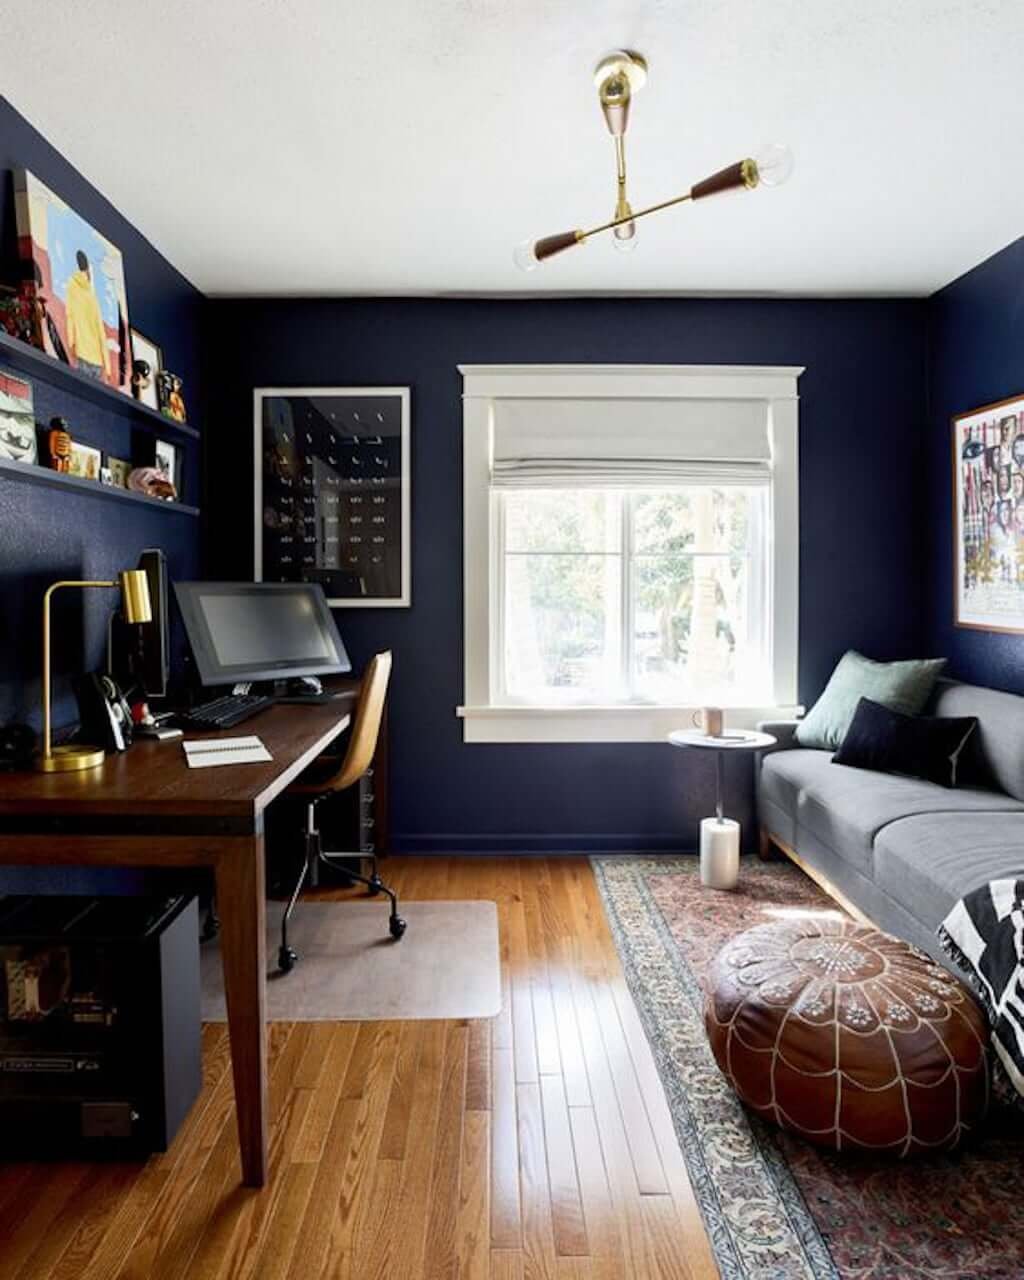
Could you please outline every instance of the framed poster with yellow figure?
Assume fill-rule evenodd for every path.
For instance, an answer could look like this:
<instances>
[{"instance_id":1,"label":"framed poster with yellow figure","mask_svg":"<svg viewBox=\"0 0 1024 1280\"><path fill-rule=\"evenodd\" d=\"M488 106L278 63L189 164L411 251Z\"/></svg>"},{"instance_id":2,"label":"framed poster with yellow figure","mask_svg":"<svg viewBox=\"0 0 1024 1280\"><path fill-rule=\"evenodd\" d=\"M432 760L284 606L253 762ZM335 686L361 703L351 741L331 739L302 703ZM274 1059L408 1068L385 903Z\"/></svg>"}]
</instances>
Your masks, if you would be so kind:
<instances>
[{"instance_id":1,"label":"framed poster with yellow figure","mask_svg":"<svg viewBox=\"0 0 1024 1280\"><path fill-rule=\"evenodd\" d=\"M15 205L20 257L31 265L36 300L41 310L40 334L44 351L93 379L131 395L132 356L122 253L54 192L27 170L15 171Z\"/></svg>"}]
</instances>

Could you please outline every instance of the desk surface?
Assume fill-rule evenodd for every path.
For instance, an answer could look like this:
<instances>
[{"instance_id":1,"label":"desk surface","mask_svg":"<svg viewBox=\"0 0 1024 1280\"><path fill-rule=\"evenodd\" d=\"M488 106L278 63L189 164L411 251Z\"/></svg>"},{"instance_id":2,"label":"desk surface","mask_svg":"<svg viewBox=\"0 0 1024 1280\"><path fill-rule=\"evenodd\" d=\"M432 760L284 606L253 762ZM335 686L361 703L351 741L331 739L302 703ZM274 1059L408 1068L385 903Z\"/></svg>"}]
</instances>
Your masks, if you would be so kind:
<instances>
[{"instance_id":1,"label":"desk surface","mask_svg":"<svg viewBox=\"0 0 1024 1280\"><path fill-rule=\"evenodd\" d=\"M110 754L98 769L54 774L27 772L0 776L0 827L11 829L12 821L34 817L132 817L165 818L171 825L195 827L205 819L215 820L218 831L257 822L265 807L316 758L348 724L358 683L352 681L346 695L327 705L274 705L238 726L217 735L186 732L185 738L170 742L139 740L127 752ZM272 761L193 770L187 767L181 741L242 735L259 735L273 757Z\"/></svg>"}]
</instances>

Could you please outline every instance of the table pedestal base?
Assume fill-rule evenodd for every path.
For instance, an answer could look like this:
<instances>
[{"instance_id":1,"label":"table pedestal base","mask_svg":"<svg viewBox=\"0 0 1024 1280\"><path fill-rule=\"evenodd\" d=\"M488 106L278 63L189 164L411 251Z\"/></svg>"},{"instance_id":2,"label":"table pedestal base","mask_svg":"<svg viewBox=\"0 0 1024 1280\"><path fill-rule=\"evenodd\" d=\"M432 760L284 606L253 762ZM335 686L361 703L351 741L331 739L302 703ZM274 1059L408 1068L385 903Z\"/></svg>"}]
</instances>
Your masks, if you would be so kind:
<instances>
[{"instance_id":1,"label":"table pedestal base","mask_svg":"<svg viewBox=\"0 0 1024 1280\"><path fill-rule=\"evenodd\" d=\"M713 889L730 890L735 888L738 880L739 866L740 825L737 821L725 818L709 817L700 822L700 872L702 885Z\"/></svg>"}]
</instances>

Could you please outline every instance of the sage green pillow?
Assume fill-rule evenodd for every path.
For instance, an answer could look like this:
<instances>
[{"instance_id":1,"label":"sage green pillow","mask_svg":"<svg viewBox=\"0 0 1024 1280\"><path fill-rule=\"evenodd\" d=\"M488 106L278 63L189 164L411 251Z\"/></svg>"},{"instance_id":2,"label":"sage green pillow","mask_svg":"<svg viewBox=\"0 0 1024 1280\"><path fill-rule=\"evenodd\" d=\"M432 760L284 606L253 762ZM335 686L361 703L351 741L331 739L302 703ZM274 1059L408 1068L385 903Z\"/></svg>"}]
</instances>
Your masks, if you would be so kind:
<instances>
[{"instance_id":1,"label":"sage green pillow","mask_svg":"<svg viewBox=\"0 0 1024 1280\"><path fill-rule=\"evenodd\" d=\"M885 663L876 662L850 649L840 660L823 692L804 719L799 722L795 732L796 741L803 747L836 750L844 739L860 699L865 697L890 709L908 715L916 715L922 712L947 659L908 660Z\"/></svg>"}]
</instances>

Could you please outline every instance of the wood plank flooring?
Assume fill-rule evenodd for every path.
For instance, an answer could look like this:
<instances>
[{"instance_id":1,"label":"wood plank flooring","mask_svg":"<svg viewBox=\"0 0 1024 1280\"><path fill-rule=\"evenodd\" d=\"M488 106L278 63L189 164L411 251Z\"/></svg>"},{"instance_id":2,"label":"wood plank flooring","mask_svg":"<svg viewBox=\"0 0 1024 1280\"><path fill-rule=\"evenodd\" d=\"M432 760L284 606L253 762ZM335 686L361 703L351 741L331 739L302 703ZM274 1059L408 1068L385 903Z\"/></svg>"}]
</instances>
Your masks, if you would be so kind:
<instances>
[{"instance_id":1,"label":"wood plank flooring","mask_svg":"<svg viewBox=\"0 0 1024 1280\"><path fill-rule=\"evenodd\" d=\"M694 1280L717 1276L654 1064L623 979L590 866L583 858L390 858L384 873L405 900L493 899L500 912L503 1006L496 1018L481 1021L272 1024L270 1179L263 1192L240 1187L229 1057L224 1026L204 1026L204 1092L170 1150L142 1164L0 1164L0 1280L150 1280L185 1277L196 1280ZM316 898L345 897L341 891L320 891Z\"/></svg>"}]
</instances>

